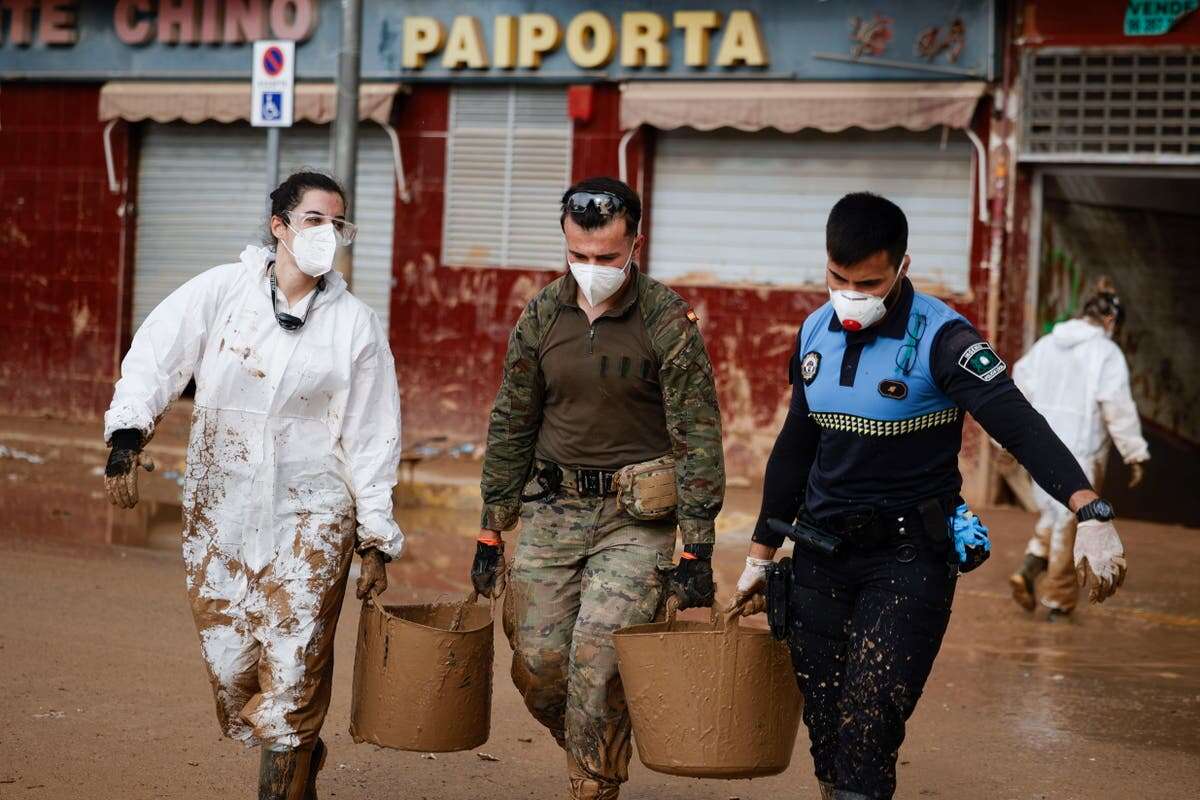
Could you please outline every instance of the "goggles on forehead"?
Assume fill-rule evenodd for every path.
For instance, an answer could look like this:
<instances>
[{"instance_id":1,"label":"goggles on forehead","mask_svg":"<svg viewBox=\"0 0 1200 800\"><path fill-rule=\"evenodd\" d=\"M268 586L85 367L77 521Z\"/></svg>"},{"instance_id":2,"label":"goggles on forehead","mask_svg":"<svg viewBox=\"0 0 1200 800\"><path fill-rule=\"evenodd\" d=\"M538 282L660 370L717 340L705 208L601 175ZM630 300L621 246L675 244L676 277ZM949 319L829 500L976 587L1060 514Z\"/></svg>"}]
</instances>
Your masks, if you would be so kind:
<instances>
[{"instance_id":1,"label":"goggles on forehead","mask_svg":"<svg viewBox=\"0 0 1200 800\"><path fill-rule=\"evenodd\" d=\"M603 217L610 217L618 215L625 210L625 204L620 198L608 192L578 191L571 194L566 201L566 210L572 214L584 214L590 206L594 206L598 214Z\"/></svg>"},{"instance_id":2,"label":"goggles on forehead","mask_svg":"<svg viewBox=\"0 0 1200 800\"><path fill-rule=\"evenodd\" d=\"M298 232L325 224L332 224L338 245L347 246L354 241L358 230L358 226L343 219L313 212L290 211L285 215L293 228Z\"/></svg>"}]
</instances>

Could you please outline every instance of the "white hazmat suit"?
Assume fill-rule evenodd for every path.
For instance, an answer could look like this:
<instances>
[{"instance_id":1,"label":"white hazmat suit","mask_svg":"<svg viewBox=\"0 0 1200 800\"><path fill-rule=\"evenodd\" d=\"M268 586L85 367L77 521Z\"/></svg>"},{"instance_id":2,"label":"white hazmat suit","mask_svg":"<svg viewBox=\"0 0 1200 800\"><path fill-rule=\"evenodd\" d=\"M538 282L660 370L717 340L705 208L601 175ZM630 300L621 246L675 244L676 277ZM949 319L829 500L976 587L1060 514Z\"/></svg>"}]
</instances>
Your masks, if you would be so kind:
<instances>
[{"instance_id":1,"label":"white hazmat suit","mask_svg":"<svg viewBox=\"0 0 1200 800\"><path fill-rule=\"evenodd\" d=\"M148 439L158 419L195 376L196 391L183 494L183 550L189 594L224 733L243 742L281 748L311 747L327 711L332 673L334 633L353 552L373 547L394 558L400 554L405 540L391 513L400 449L400 407L393 359L382 324L365 304L347 292L345 281L335 271L324 276L324 287L286 310L308 321L297 331L284 331L275 318L268 277L272 250L248 245L237 262L216 267L187 282L161 303L136 332L105 420L106 441L119 429L136 428Z\"/></svg>"},{"instance_id":2,"label":"white hazmat suit","mask_svg":"<svg viewBox=\"0 0 1200 800\"><path fill-rule=\"evenodd\" d=\"M1017 385L1078 460L1089 481L1099 492L1110 447L1113 441L1126 464L1140 463L1149 459L1149 449L1141 431L1140 418L1131 393L1128 367L1123 353L1101 326L1080 318L1057 323L1049 334L1039 339L1015 365L1013 375ZM1075 607L1077 593L1073 557L1076 524L1074 515L1035 484L1032 491L1041 516L1025 552L1049 561L1047 581L1043 594L1044 605L1067 612Z\"/></svg>"}]
</instances>

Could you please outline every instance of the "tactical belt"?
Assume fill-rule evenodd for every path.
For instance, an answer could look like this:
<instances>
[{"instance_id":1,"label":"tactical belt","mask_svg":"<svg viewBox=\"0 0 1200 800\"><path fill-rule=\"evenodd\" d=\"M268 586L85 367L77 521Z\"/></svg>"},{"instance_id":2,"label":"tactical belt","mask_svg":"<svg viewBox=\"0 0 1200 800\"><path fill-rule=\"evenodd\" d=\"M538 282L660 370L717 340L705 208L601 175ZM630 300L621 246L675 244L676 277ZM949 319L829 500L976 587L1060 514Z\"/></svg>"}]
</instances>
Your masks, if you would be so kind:
<instances>
[{"instance_id":1,"label":"tactical belt","mask_svg":"<svg viewBox=\"0 0 1200 800\"><path fill-rule=\"evenodd\" d=\"M842 540L846 546L855 549L866 550L897 543L918 534L923 534L931 541L938 545L947 545L950 540L949 526L947 521L958 501L957 496L927 500L906 509L883 511L868 507L825 518L818 521L810 518L809 522Z\"/></svg>"},{"instance_id":2,"label":"tactical belt","mask_svg":"<svg viewBox=\"0 0 1200 800\"><path fill-rule=\"evenodd\" d=\"M544 500L558 493L564 485L574 488L578 495L584 497L598 497L616 495L616 490L613 484L613 478L618 470L588 469L579 469L564 467L553 462L539 460L535 466L534 476L543 491L530 495L521 494L520 498L522 502L536 502Z\"/></svg>"}]
</instances>

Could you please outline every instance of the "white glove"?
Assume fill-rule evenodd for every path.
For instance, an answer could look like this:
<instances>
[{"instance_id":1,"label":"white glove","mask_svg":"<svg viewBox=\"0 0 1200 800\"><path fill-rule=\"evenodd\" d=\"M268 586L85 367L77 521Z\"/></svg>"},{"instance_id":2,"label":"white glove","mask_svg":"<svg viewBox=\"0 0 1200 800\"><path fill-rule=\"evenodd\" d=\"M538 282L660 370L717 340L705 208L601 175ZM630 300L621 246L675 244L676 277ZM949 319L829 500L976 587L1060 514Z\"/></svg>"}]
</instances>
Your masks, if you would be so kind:
<instances>
[{"instance_id":1,"label":"white glove","mask_svg":"<svg viewBox=\"0 0 1200 800\"><path fill-rule=\"evenodd\" d=\"M766 583L766 569L774 562L770 559L765 559L748 556L746 560L746 566L737 584L737 593L741 595L749 595L762 589Z\"/></svg>"},{"instance_id":2,"label":"white glove","mask_svg":"<svg viewBox=\"0 0 1200 800\"><path fill-rule=\"evenodd\" d=\"M1078 583L1081 587L1088 586L1091 603L1101 603L1121 586L1126 574L1126 563L1123 545L1114 526L1111 521L1088 520L1078 523L1074 549L1074 558Z\"/></svg>"}]
</instances>

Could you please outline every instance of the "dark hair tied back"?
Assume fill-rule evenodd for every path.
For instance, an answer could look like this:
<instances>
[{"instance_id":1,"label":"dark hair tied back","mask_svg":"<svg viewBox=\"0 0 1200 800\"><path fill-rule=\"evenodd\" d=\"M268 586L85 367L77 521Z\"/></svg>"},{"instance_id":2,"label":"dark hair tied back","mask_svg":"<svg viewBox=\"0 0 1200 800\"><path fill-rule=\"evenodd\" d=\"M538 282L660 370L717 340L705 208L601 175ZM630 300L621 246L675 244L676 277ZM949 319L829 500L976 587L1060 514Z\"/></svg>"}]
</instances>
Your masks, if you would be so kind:
<instances>
[{"instance_id":1,"label":"dark hair tied back","mask_svg":"<svg viewBox=\"0 0 1200 800\"><path fill-rule=\"evenodd\" d=\"M274 247L278 241L271 231L271 221L275 217L282 217L297 207L306 192L313 189L337 194L346 205L346 193L338 181L329 174L311 169L306 168L292 174L270 193L271 207L271 217L268 221L266 243Z\"/></svg>"}]
</instances>

